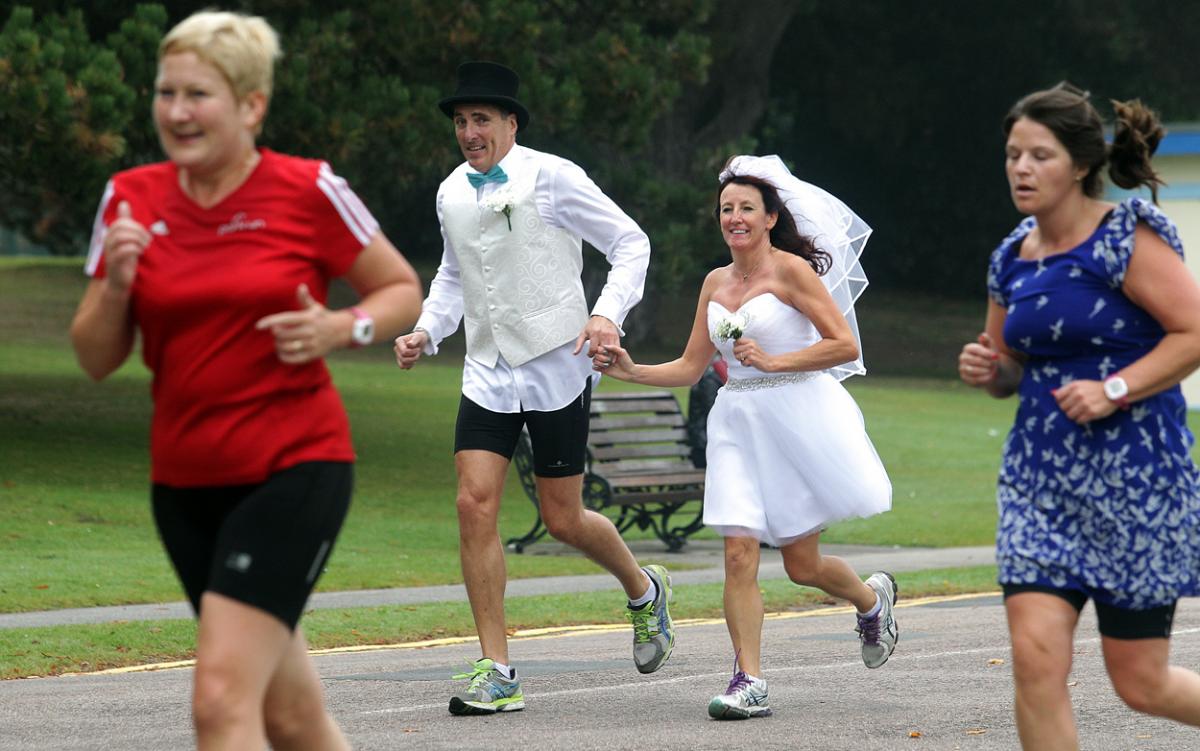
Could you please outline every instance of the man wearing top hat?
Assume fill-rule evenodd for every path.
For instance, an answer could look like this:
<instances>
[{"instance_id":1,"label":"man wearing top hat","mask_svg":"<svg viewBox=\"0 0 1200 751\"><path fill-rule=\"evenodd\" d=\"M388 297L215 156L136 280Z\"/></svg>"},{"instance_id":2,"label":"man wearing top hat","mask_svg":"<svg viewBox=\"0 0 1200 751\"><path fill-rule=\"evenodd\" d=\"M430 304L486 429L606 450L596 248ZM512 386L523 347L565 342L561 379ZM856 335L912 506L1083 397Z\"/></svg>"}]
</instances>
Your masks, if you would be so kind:
<instances>
[{"instance_id":1,"label":"man wearing top hat","mask_svg":"<svg viewBox=\"0 0 1200 751\"><path fill-rule=\"evenodd\" d=\"M623 320L642 295L650 249L647 235L573 163L565 159L517 145L515 137L527 127L531 116L517 98L519 80L515 71L493 62L466 62L458 68L458 89L438 105L451 120L465 160L439 186L436 205L444 242L442 260L414 331L395 340L399 367L409 370L423 354L436 355L438 344L464 321L467 349L455 439L461 565L483 655L462 678L470 684L449 701L452 714L486 714L523 709L524 699L516 672L509 663L504 619L505 559L496 521L506 475L522 426L529 428L542 521L554 537L575 547L613 574L626 591L634 634L633 657L638 671L652 673L668 659L675 641L669 612L670 578L662 566L641 567L609 519L583 507L581 496L593 375L591 359L601 345L618 344ZM582 239L603 253L611 266L603 291L589 313L582 286Z\"/></svg>"}]
</instances>

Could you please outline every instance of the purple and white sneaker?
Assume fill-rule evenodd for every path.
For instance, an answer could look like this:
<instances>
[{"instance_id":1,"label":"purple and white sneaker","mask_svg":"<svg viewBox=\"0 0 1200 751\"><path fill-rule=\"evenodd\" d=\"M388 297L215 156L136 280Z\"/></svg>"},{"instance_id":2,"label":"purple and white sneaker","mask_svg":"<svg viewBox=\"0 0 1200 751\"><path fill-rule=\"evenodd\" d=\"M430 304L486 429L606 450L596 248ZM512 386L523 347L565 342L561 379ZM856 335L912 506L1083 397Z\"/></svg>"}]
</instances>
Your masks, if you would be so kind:
<instances>
[{"instance_id":1,"label":"purple and white sneaker","mask_svg":"<svg viewBox=\"0 0 1200 751\"><path fill-rule=\"evenodd\" d=\"M768 704L768 693L766 680L749 676L738 668L735 657L735 672L725 692L714 697L708 705L708 715L715 720L737 720L771 715L772 712Z\"/></svg>"},{"instance_id":2,"label":"purple and white sneaker","mask_svg":"<svg viewBox=\"0 0 1200 751\"><path fill-rule=\"evenodd\" d=\"M895 649L898 639L898 628L893 613L894 606L898 593L898 588L893 576L886 572L876 572L869 577L865 584L877 593L880 605L878 613L872 617L857 616L857 625L856 630L859 634L863 661L867 668L877 668L885 664Z\"/></svg>"}]
</instances>

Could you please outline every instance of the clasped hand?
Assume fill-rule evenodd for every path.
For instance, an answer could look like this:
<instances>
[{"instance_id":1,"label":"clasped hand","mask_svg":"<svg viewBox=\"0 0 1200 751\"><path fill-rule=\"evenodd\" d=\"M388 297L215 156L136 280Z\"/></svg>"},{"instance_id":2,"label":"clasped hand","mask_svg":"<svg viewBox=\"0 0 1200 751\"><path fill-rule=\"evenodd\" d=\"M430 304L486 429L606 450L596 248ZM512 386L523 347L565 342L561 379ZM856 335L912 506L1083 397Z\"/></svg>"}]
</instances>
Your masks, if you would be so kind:
<instances>
[{"instance_id":1,"label":"clasped hand","mask_svg":"<svg viewBox=\"0 0 1200 751\"><path fill-rule=\"evenodd\" d=\"M578 355L582 350L584 343L588 343L587 357L595 359L601 347L618 347L620 340L620 333L615 323L604 316L592 315L583 329L578 336L572 354Z\"/></svg>"},{"instance_id":2,"label":"clasped hand","mask_svg":"<svg viewBox=\"0 0 1200 751\"><path fill-rule=\"evenodd\" d=\"M635 364L626 350L618 344L612 345L600 345L592 357L592 365L593 369L621 380L631 380Z\"/></svg>"},{"instance_id":3,"label":"clasped hand","mask_svg":"<svg viewBox=\"0 0 1200 751\"><path fill-rule=\"evenodd\" d=\"M425 347L429 340L429 334L423 330L416 330L408 334L397 337L394 341L394 349L397 365L402 369L407 370L412 368L421 356Z\"/></svg>"}]
</instances>

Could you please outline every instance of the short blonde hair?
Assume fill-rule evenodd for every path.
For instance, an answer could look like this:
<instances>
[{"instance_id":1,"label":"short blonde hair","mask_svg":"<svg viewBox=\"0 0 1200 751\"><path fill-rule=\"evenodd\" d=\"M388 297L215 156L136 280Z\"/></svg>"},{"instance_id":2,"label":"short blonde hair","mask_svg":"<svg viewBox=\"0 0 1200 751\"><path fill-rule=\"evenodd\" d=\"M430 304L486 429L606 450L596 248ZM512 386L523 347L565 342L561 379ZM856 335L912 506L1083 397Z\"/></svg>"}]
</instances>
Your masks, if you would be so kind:
<instances>
[{"instance_id":1,"label":"short blonde hair","mask_svg":"<svg viewBox=\"0 0 1200 751\"><path fill-rule=\"evenodd\" d=\"M274 63L281 55L278 35L263 18L230 12L206 10L195 13L172 28L160 42L158 53L159 62L168 54L191 52L220 71L230 84L236 96L240 99L255 91L261 92L269 99L272 94Z\"/></svg>"}]
</instances>

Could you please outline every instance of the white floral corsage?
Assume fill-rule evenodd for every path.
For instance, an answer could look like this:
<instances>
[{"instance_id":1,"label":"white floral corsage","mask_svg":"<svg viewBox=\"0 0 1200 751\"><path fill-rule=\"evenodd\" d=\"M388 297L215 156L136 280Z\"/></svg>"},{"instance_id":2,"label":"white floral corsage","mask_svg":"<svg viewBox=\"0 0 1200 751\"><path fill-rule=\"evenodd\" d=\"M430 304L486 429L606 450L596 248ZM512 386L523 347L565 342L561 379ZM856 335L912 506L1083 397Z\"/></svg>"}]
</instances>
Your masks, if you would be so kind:
<instances>
[{"instance_id":1,"label":"white floral corsage","mask_svg":"<svg viewBox=\"0 0 1200 751\"><path fill-rule=\"evenodd\" d=\"M482 199L483 206L497 213L503 213L506 218L509 231L511 231L511 216L514 206L514 200L510 188L506 185L494 191Z\"/></svg>"},{"instance_id":2,"label":"white floral corsage","mask_svg":"<svg viewBox=\"0 0 1200 751\"><path fill-rule=\"evenodd\" d=\"M749 317L741 313L732 313L718 321L715 327L715 334L720 340L731 341L741 338L749 324Z\"/></svg>"}]
</instances>

